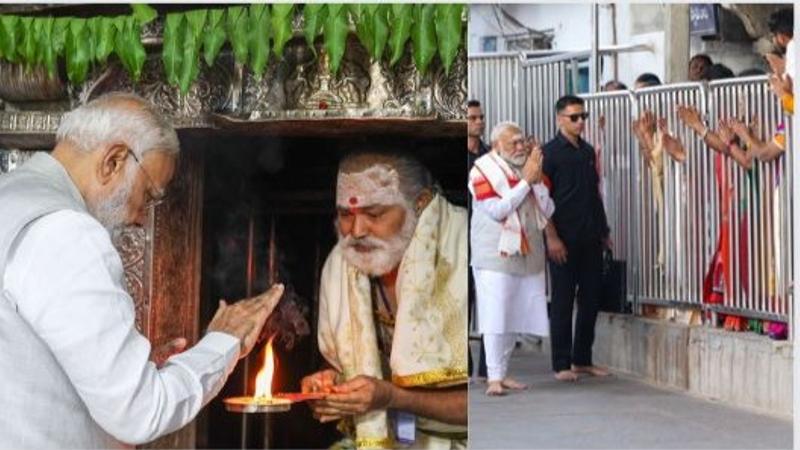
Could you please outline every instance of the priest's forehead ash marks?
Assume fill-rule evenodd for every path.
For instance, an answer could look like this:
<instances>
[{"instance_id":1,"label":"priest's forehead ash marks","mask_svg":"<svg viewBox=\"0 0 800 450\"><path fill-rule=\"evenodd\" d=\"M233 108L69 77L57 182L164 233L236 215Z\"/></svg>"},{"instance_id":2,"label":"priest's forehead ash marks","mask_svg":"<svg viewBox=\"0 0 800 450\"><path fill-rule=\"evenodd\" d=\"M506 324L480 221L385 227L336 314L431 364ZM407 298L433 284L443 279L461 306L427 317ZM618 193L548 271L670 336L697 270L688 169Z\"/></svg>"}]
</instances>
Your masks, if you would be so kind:
<instances>
[{"instance_id":1,"label":"priest's forehead ash marks","mask_svg":"<svg viewBox=\"0 0 800 450\"><path fill-rule=\"evenodd\" d=\"M340 170L348 172L353 172L362 171L374 165L385 165L394 167L398 163L399 159L396 155L385 153L375 153L366 152L358 154L352 154L343 159L340 166Z\"/></svg>"},{"instance_id":2,"label":"priest's forehead ash marks","mask_svg":"<svg viewBox=\"0 0 800 450\"><path fill-rule=\"evenodd\" d=\"M400 189L399 173L393 168L383 164L377 164L357 172L340 172L337 181L337 207L358 208L374 205L387 205L404 204L404 199Z\"/></svg>"}]
</instances>

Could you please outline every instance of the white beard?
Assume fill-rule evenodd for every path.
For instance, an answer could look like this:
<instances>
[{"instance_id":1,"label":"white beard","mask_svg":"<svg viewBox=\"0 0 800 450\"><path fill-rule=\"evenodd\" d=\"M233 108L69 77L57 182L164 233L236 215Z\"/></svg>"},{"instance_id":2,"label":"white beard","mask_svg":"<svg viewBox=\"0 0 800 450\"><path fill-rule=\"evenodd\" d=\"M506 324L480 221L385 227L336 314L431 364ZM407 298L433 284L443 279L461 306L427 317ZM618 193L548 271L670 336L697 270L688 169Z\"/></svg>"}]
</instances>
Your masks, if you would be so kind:
<instances>
[{"instance_id":1,"label":"white beard","mask_svg":"<svg viewBox=\"0 0 800 450\"><path fill-rule=\"evenodd\" d=\"M94 207L90 208L90 212L109 232L113 236L124 228L127 214L127 202L132 191L135 179L134 172L130 172L126 177L122 184L106 199L99 202Z\"/></svg>"},{"instance_id":2,"label":"white beard","mask_svg":"<svg viewBox=\"0 0 800 450\"><path fill-rule=\"evenodd\" d=\"M390 272L399 265L412 238L418 221L418 217L411 208L407 208L403 226L397 234L388 239L381 239L370 236L362 238L354 238L349 235L343 236L337 226L337 234L343 251L343 255L346 261L361 271L371 276L380 276ZM360 252L355 249L355 244L372 248L366 252Z\"/></svg>"},{"instance_id":3,"label":"white beard","mask_svg":"<svg viewBox=\"0 0 800 450\"><path fill-rule=\"evenodd\" d=\"M525 163L529 155L524 154L524 153L515 158L509 157L500 152L501 158L507 162L512 167L517 170L521 170Z\"/></svg>"}]
</instances>

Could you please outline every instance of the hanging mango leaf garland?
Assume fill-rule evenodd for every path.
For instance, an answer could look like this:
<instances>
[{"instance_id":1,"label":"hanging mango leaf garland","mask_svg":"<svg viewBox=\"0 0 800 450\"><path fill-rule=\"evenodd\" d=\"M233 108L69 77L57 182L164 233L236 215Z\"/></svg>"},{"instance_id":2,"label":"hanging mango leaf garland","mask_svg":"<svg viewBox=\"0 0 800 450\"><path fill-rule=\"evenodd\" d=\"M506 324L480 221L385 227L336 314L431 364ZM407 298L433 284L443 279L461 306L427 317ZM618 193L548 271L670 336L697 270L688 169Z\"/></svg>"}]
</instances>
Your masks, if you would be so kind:
<instances>
[{"instance_id":1,"label":"hanging mango leaf garland","mask_svg":"<svg viewBox=\"0 0 800 450\"><path fill-rule=\"evenodd\" d=\"M179 81L179 85L181 93L186 94L190 86L196 79L199 74L200 65L199 56L202 43L202 35L206 21L207 9L190 11L186 13L186 26L184 30L182 67Z\"/></svg>"},{"instance_id":2,"label":"hanging mango leaf garland","mask_svg":"<svg viewBox=\"0 0 800 450\"><path fill-rule=\"evenodd\" d=\"M260 80L265 70L269 58L270 48L270 18L268 5L264 4L254 4L249 7L249 34L248 38L250 61L250 67L256 79Z\"/></svg>"},{"instance_id":3,"label":"hanging mango leaf garland","mask_svg":"<svg viewBox=\"0 0 800 450\"><path fill-rule=\"evenodd\" d=\"M294 16L294 4L280 3L282 4L273 4L271 8L271 24L273 40L273 51L278 59L282 56L285 45L291 38L293 34L293 28L292 24Z\"/></svg>"},{"instance_id":4,"label":"hanging mango leaf garland","mask_svg":"<svg viewBox=\"0 0 800 450\"><path fill-rule=\"evenodd\" d=\"M462 41L462 14L465 7L461 4L437 4L435 17L434 21L435 25L439 56L445 69L445 73L449 75L451 66L457 55Z\"/></svg>"},{"instance_id":5,"label":"hanging mango leaf garland","mask_svg":"<svg viewBox=\"0 0 800 450\"><path fill-rule=\"evenodd\" d=\"M327 15L328 10L325 4L317 3L313 3L304 5L303 9L304 27L303 31L307 44L314 54L316 55L316 51L315 42L316 38L320 33Z\"/></svg>"},{"instance_id":6,"label":"hanging mango leaf garland","mask_svg":"<svg viewBox=\"0 0 800 450\"><path fill-rule=\"evenodd\" d=\"M331 73L339 73L348 35L352 30L374 61L381 60L388 48L390 64L394 66L404 53L408 40L412 40L413 58L418 70L424 75L438 51L445 70L449 72L463 42L463 5L453 4L322 4L301 5L304 24L303 34L310 48L316 53L315 41L321 34L329 57ZM113 53L135 82L139 80L147 54L141 41L141 26L157 18L157 12L146 4L132 5L132 14L126 16L85 18L65 17L25 17L0 15L0 58L29 67L43 65L51 77L57 75L57 59L65 57L69 81L77 85L84 81L92 63L106 64ZM198 76L201 54L207 65L211 67L225 42L230 42L236 63L249 66L257 78L263 76L272 51L280 58L287 43L293 36L292 24L298 9L294 4L259 4L174 13L166 15L162 57L168 82L185 93Z\"/></svg>"},{"instance_id":7,"label":"hanging mango leaf garland","mask_svg":"<svg viewBox=\"0 0 800 450\"><path fill-rule=\"evenodd\" d=\"M324 23L323 31L325 48L329 58L331 74L338 74L339 67L346 48L346 41L349 30L347 18L346 9L343 4L327 4L328 13Z\"/></svg>"},{"instance_id":8,"label":"hanging mango leaf garland","mask_svg":"<svg viewBox=\"0 0 800 450\"><path fill-rule=\"evenodd\" d=\"M204 59L207 65L211 66L215 60L226 40L226 35L224 26L225 14L225 9L211 9L208 14L203 40Z\"/></svg>"},{"instance_id":9,"label":"hanging mango leaf garland","mask_svg":"<svg viewBox=\"0 0 800 450\"><path fill-rule=\"evenodd\" d=\"M410 37L411 33L411 29L414 21L414 4L392 4L390 18L393 25L392 31L389 40L389 44L391 51L390 65L392 66L400 60L404 53L406 43Z\"/></svg>"}]
</instances>

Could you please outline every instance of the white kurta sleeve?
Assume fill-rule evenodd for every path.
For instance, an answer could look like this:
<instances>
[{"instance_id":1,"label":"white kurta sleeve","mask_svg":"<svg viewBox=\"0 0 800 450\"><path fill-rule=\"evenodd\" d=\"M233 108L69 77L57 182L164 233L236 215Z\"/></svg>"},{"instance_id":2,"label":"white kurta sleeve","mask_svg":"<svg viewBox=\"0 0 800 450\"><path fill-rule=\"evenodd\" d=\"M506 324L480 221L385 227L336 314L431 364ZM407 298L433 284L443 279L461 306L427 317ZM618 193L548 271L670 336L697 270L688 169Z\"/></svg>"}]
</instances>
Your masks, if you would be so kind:
<instances>
[{"instance_id":1,"label":"white kurta sleeve","mask_svg":"<svg viewBox=\"0 0 800 450\"><path fill-rule=\"evenodd\" d=\"M149 359L151 344L135 328L135 313L133 301L123 287L124 274L121 260L104 228L88 215L70 211L60 211L40 219L31 225L19 242L6 270L5 287L23 317L53 353L98 424L118 440L131 444L145 443L178 429L192 420L203 406L218 393L238 359L239 339L231 335L215 332L209 333L194 346L181 354L171 357L160 370Z\"/></svg>"},{"instance_id":2,"label":"white kurta sleeve","mask_svg":"<svg viewBox=\"0 0 800 450\"><path fill-rule=\"evenodd\" d=\"M533 187L533 193L537 200L538 204L546 218L549 219L551 218L555 210L555 205L552 199L549 194L549 190L544 183L536 183Z\"/></svg>"},{"instance_id":3,"label":"white kurta sleeve","mask_svg":"<svg viewBox=\"0 0 800 450\"><path fill-rule=\"evenodd\" d=\"M469 189L473 196L473 207L480 209L487 214L494 220L499 222L504 220L522 204L531 189L526 180L522 179L514 187L509 190L509 195L503 198L497 197L493 197L481 200L476 199L470 182Z\"/></svg>"}]
</instances>

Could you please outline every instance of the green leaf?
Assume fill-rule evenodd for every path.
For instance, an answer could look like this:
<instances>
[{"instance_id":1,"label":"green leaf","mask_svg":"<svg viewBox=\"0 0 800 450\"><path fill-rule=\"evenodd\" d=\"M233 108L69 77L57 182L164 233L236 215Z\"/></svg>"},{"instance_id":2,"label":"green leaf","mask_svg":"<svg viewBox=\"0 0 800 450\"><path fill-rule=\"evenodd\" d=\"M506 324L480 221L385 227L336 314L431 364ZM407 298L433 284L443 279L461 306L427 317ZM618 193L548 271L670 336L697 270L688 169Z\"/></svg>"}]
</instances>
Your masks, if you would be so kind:
<instances>
[{"instance_id":1,"label":"green leaf","mask_svg":"<svg viewBox=\"0 0 800 450\"><path fill-rule=\"evenodd\" d=\"M248 21L247 20L248 15L246 10L242 5L228 8L226 19L226 28L228 39L233 49L235 61L240 64L247 64L248 56L248 40L249 34L247 28Z\"/></svg>"},{"instance_id":2,"label":"green leaf","mask_svg":"<svg viewBox=\"0 0 800 450\"><path fill-rule=\"evenodd\" d=\"M114 24L115 31L114 47L114 51L125 69L130 73L131 73L129 66L131 58L130 51L126 44L126 32L127 23L126 16L119 16L112 19Z\"/></svg>"},{"instance_id":3,"label":"green leaf","mask_svg":"<svg viewBox=\"0 0 800 450\"><path fill-rule=\"evenodd\" d=\"M162 50L162 59L167 80L170 85L177 86L179 82L179 76L183 55L181 42L186 28L186 19L184 13L171 13L166 16L165 21Z\"/></svg>"},{"instance_id":4,"label":"green leaf","mask_svg":"<svg viewBox=\"0 0 800 450\"><path fill-rule=\"evenodd\" d=\"M156 10L146 4L140 3L136 3L131 5L133 12L133 16L136 21L139 25L143 25L148 23L155 19L158 14Z\"/></svg>"},{"instance_id":5,"label":"green leaf","mask_svg":"<svg viewBox=\"0 0 800 450\"><path fill-rule=\"evenodd\" d=\"M411 38L413 46L413 57L418 71L423 75L427 72L428 67L437 52L434 16L436 10L434 4L416 4L414 7L414 23L411 30Z\"/></svg>"},{"instance_id":6,"label":"green leaf","mask_svg":"<svg viewBox=\"0 0 800 450\"><path fill-rule=\"evenodd\" d=\"M410 37L411 33L411 28L414 21L414 5L405 3L403 4L391 4L391 16L392 30L389 40L389 44L391 51L391 56L390 65L394 65L400 60L404 53L406 43Z\"/></svg>"},{"instance_id":7,"label":"green leaf","mask_svg":"<svg viewBox=\"0 0 800 450\"><path fill-rule=\"evenodd\" d=\"M18 50L18 55L25 64L28 69L29 69L31 65L35 63L34 59L35 57L36 43L34 30L32 29L33 21L33 17L21 17L19 26L21 34L21 41Z\"/></svg>"},{"instance_id":8,"label":"green leaf","mask_svg":"<svg viewBox=\"0 0 800 450\"><path fill-rule=\"evenodd\" d=\"M60 17L55 19L51 39L53 49L57 55L63 55L64 53L67 34L69 27L69 22L71 18L67 17Z\"/></svg>"},{"instance_id":9,"label":"green leaf","mask_svg":"<svg viewBox=\"0 0 800 450\"><path fill-rule=\"evenodd\" d=\"M19 44L20 38L19 17L15 16L0 16L0 46L2 46L2 53L6 59L12 62L18 61L17 52L17 47Z\"/></svg>"},{"instance_id":10,"label":"green leaf","mask_svg":"<svg viewBox=\"0 0 800 450\"><path fill-rule=\"evenodd\" d=\"M381 59L389 38L389 24L388 20L389 9L389 5L385 4L372 4L367 6L368 14L371 14L373 22L373 46L369 51L374 60L378 61Z\"/></svg>"},{"instance_id":11,"label":"green leaf","mask_svg":"<svg viewBox=\"0 0 800 450\"><path fill-rule=\"evenodd\" d=\"M90 57L90 63L96 59L96 51L97 41L99 40L100 26L100 22L99 17L93 17L88 19L87 20L86 24L88 39L88 49Z\"/></svg>"},{"instance_id":12,"label":"green leaf","mask_svg":"<svg viewBox=\"0 0 800 450\"><path fill-rule=\"evenodd\" d=\"M41 61L44 65L50 78L54 78L57 73L57 54L53 45L52 44L52 36L55 20L53 17L47 17L42 19L41 33L39 43L39 52L41 59Z\"/></svg>"},{"instance_id":13,"label":"green leaf","mask_svg":"<svg viewBox=\"0 0 800 450\"><path fill-rule=\"evenodd\" d=\"M260 80L265 70L269 58L270 48L270 16L267 4L254 4L249 7L249 26L250 34L249 45L250 67L254 74L256 79Z\"/></svg>"},{"instance_id":14,"label":"green leaf","mask_svg":"<svg viewBox=\"0 0 800 450\"><path fill-rule=\"evenodd\" d=\"M95 38L95 59L102 64L106 63L107 59L114 50L114 41L116 30L113 19L106 17L100 17L97 29L97 34Z\"/></svg>"},{"instance_id":15,"label":"green leaf","mask_svg":"<svg viewBox=\"0 0 800 450\"><path fill-rule=\"evenodd\" d=\"M279 3L281 4L273 4L271 10L271 23L273 34L273 50L278 59L282 56L285 45L291 38L293 34L292 23L294 16L294 4Z\"/></svg>"},{"instance_id":16,"label":"green leaf","mask_svg":"<svg viewBox=\"0 0 800 450\"><path fill-rule=\"evenodd\" d=\"M226 37L224 26L225 10L221 9L213 9L209 11L203 45L205 62L208 66L212 66L220 50L225 43Z\"/></svg>"},{"instance_id":17,"label":"green leaf","mask_svg":"<svg viewBox=\"0 0 800 450\"><path fill-rule=\"evenodd\" d=\"M128 31L128 35L126 36L127 44L131 49L131 74L132 72L134 82L138 82L140 78L141 74L147 55L146 51L141 41L141 28L140 24L136 22L134 17L127 18L129 25L126 27Z\"/></svg>"},{"instance_id":18,"label":"green leaf","mask_svg":"<svg viewBox=\"0 0 800 450\"><path fill-rule=\"evenodd\" d=\"M303 9L304 23L304 28L303 32L307 43L316 56L316 51L315 42L322 29L322 25L327 16L328 10L325 4L319 3L312 3L310 4L305 4Z\"/></svg>"},{"instance_id":19,"label":"green leaf","mask_svg":"<svg viewBox=\"0 0 800 450\"><path fill-rule=\"evenodd\" d=\"M33 48L30 53L31 59L31 65L38 65L42 64L42 55L40 42L42 37L45 18L39 17L35 17L30 28L32 36L32 41Z\"/></svg>"},{"instance_id":20,"label":"green leaf","mask_svg":"<svg viewBox=\"0 0 800 450\"><path fill-rule=\"evenodd\" d=\"M181 92L185 95L188 91L190 86L196 79L199 73L200 64L199 57L200 49L202 42L202 36L206 20L207 10L194 10L186 13L186 24L183 45L183 59L179 84Z\"/></svg>"},{"instance_id":21,"label":"green leaf","mask_svg":"<svg viewBox=\"0 0 800 450\"><path fill-rule=\"evenodd\" d=\"M462 16L464 4L436 4L435 26L439 55L445 70L445 73L449 75L450 68L458 53L462 40Z\"/></svg>"},{"instance_id":22,"label":"green leaf","mask_svg":"<svg viewBox=\"0 0 800 450\"><path fill-rule=\"evenodd\" d=\"M372 55L372 49L374 46L374 22L373 17L362 4L350 4L350 10L356 29L356 34L360 42L370 55Z\"/></svg>"},{"instance_id":23,"label":"green leaf","mask_svg":"<svg viewBox=\"0 0 800 450\"><path fill-rule=\"evenodd\" d=\"M328 54L332 74L337 74L339 69L340 64L346 48L346 41L349 30L347 19L346 12L342 4L327 4L328 12L324 25L324 32L325 48Z\"/></svg>"},{"instance_id":24,"label":"green leaf","mask_svg":"<svg viewBox=\"0 0 800 450\"><path fill-rule=\"evenodd\" d=\"M89 50L88 35L85 19L72 18L69 23L69 28L67 34L65 51L66 55L67 74L70 82L74 84L79 84L84 81L88 72L89 64L91 57Z\"/></svg>"},{"instance_id":25,"label":"green leaf","mask_svg":"<svg viewBox=\"0 0 800 450\"><path fill-rule=\"evenodd\" d=\"M141 75L142 68L146 59L146 52L141 42L141 30L139 25L133 16L123 16L114 19L115 27L117 31L115 38L115 51L124 67L135 83L138 82Z\"/></svg>"}]
</instances>

